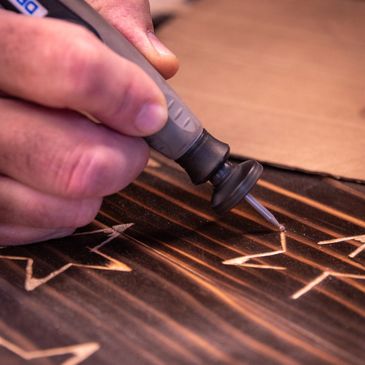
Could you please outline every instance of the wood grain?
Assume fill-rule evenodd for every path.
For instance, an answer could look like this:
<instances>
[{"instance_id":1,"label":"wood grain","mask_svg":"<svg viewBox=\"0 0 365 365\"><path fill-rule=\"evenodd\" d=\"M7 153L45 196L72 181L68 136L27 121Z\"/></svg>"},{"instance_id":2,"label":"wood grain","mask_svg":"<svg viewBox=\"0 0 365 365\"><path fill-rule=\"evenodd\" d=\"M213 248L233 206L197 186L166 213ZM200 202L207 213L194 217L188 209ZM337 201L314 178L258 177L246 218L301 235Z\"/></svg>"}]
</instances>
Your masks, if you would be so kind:
<instances>
[{"instance_id":1,"label":"wood grain","mask_svg":"<svg viewBox=\"0 0 365 365\"><path fill-rule=\"evenodd\" d=\"M124 191L107 198L95 223L80 230L81 234L46 243L0 249L0 359L3 364L132 364L363 364L365 332L365 251L349 257L363 243L355 237L365 234L364 208L365 192L361 186L267 168L264 177L254 191L255 196L270 208L287 228L284 247L279 233L273 231L248 207L243 205L223 217L216 217L209 208L210 186L193 187L183 172L170 162L155 155L155 160L139 179ZM38 358L35 362L19 355L14 348L24 353L47 355L50 348L56 356ZM26 263L33 259L30 280L37 280L38 286L26 286ZM252 265L227 265L222 262L248 256ZM352 236L356 238L322 245L317 242ZM81 351L86 348L89 352L84 359L67 350ZM294 298L295 294L311 286L308 290Z\"/></svg>"}]
</instances>

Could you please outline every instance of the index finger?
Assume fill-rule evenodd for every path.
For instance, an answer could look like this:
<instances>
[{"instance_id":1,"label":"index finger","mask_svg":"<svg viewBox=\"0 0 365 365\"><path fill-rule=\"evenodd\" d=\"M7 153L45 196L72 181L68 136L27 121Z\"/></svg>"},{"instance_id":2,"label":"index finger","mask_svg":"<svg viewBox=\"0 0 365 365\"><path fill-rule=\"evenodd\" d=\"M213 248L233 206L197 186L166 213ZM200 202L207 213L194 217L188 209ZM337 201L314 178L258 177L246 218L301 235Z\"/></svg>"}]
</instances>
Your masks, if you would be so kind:
<instances>
[{"instance_id":1,"label":"index finger","mask_svg":"<svg viewBox=\"0 0 365 365\"><path fill-rule=\"evenodd\" d=\"M153 134L163 127L167 119L166 101L162 93L152 80L137 66L117 55L101 42L90 32L77 25L53 19L36 19L0 10L0 49L2 50L0 58L0 69L7 72L0 72L0 89L9 94L47 106L57 108L67 108L88 113L110 127L124 134L142 136Z\"/></svg>"}]
</instances>

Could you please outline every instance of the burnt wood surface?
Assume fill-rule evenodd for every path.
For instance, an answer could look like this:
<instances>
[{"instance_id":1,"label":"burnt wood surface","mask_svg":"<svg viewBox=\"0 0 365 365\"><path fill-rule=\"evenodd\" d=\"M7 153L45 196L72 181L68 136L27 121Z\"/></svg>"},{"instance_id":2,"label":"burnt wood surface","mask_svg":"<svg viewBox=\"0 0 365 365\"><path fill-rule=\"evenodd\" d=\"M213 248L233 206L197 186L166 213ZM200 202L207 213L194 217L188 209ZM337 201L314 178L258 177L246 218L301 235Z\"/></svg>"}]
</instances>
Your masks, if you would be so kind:
<instances>
[{"instance_id":1,"label":"burnt wood surface","mask_svg":"<svg viewBox=\"0 0 365 365\"><path fill-rule=\"evenodd\" d=\"M121 364L128 365L153 364L363 364L365 332L365 235L365 191L364 186L339 182L332 179L267 168L262 179L253 191L254 195L271 210L288 229L284 236L273 230L244 203L225 216L216 217L209 208L210 186L194 187L183 172L170 162L155 156L154 160L137 181L120 193L107 198L95 223L80 230L77 235L40 244L2 248L0 252L0 364L90 364ZM341 242L327 242L340 237L355 237Z\"/></svg>"}]
</instances>

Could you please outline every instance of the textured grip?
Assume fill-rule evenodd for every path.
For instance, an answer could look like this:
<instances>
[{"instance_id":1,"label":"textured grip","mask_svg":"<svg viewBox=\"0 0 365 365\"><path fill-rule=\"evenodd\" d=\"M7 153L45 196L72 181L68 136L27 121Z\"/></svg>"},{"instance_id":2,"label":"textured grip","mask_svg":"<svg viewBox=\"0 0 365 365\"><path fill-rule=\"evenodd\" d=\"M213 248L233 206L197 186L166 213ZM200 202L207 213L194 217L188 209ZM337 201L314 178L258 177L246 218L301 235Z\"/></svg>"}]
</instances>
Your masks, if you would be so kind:
<instances>
[{"instance_id":1,"label":"textured grip","mask_svg":"<svg viewBox=\"0 0 365 365\"><path fill-rule=\"evenodd\" d=\"M156 134L146 138L147 142L155 149L169 158L175 160L182 156L200 136L203 130L201 125L199 122L185 105L183 105L177 97L173 95L165 93L169 114L169 118L165 127Z\"/></svg>"},{"instance_id":2,"label":"textured grip","mask_svg":"<svg viewBox=\"0 0 365 365\"><path fill-rule=\"evenodd\" d=\"M181 100L157 71L133 45L119 32L105 21L102 17L83 1L75 0L54 0L54 3L61 3L73 12L91 27L92 27L104 43L121 56L131 61L141 67L155 82L164 94L168 105L169 113L168 121L165 127L160 131L154 135L146 138L146 141L155 149L169 158L175 160L181 157L194 143L198 139L202 132L202 127L199 121ZM53 1L47 0L50 5Z\"/></svg>"}]
</instances>

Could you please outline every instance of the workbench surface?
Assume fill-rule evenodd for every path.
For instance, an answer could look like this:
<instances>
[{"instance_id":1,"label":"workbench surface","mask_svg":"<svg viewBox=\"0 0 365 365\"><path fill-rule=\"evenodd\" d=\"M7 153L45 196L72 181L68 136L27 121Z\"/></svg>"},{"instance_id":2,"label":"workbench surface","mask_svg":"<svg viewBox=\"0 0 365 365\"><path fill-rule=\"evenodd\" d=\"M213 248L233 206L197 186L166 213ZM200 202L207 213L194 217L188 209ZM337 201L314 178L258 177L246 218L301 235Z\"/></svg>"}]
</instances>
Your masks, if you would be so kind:
<instances>
[{"instance_id":1,"label":"workbench surface","mask_svg":"<svg viewBox=\"0 0 365 365\"><path fill-rule=\"evenodd\" d=\"M254 190L254 195L271 210L288 229L284 235L274 231L244 203L231 213L219 218L209 208L210 186L193 187L183 172L170 162L155 156L141 177L123 192L107 198L95 223L79 231L78 235L42 244L0 249L0 364L90 364L134 365L147 364L363 364L365 332L365 246L364 189L359 185L339 182L332 179L267 168L263 178ZM327 242L336 238L353 237L342 242Z\"/></svg>"}]
</instances>

